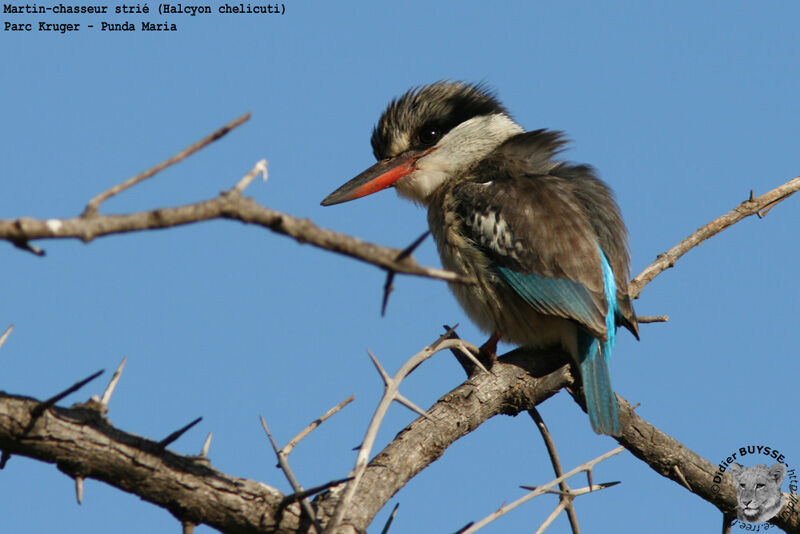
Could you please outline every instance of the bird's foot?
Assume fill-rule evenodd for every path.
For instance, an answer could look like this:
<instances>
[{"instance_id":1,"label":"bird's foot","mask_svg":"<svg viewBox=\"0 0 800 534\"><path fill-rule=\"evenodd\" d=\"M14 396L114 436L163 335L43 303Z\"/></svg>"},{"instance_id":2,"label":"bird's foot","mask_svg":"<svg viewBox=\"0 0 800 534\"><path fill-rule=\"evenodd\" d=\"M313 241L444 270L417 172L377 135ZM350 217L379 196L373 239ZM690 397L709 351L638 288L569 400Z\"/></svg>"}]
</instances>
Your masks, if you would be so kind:
<instances>
[{"instance_id":1,"label":"bird's foot","mask_svg":"<svg viewBox=\"0 0 800 534\"><path fill-rule=\"evenodd\" d=\"M491 336L479 349L479 352L477 356L478 360L483 364L486 369L491 369L494 364L497 360L497 345L502 335L498 332L494 332Z\"/></svg>"}]
</instances>

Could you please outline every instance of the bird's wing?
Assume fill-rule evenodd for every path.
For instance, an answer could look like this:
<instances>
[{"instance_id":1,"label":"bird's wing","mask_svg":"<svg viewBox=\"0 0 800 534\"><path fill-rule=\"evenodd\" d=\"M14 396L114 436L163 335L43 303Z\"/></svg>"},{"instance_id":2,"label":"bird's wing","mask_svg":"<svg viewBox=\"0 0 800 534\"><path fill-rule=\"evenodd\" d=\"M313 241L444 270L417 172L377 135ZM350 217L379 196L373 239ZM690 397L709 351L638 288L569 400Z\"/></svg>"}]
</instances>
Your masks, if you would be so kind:
<instances>
[{"instance_id":1,"label":"bird's wing","mask_svg":"<svg viewBox=\"0 0 800 534\"><path fill-rule=\"evenodd\" d=\"M617 325L625 325L638 340L638 325L632 303L627 289L630 276L630 255L627 243L628 234L612 192L606 184L596 177L592 168L584 165L572 165L562 164L550 172L575 183L576 195L584 207L599 243L608 260L615 277L617 307L616 312Z\"/></svg>"},{"instance_id":2,"label":"bird's wing","mask_svg":"<svg viewBox=\"0 0 800 534\"><path fill-rule=\"evenodd\" d=\"M479 169L478 181L469 181L455 186L453 195L465 236L487 255L499 276L539 313L575 320L594 336L602 340L607 339L606 318L608 307L604 292L602 253L592 228L579 202L572 192L571 185L558 177L528 174L524 165L515 168L512 161L502 158L494 160L500 167Z\"/></svg>"}]
</instances>

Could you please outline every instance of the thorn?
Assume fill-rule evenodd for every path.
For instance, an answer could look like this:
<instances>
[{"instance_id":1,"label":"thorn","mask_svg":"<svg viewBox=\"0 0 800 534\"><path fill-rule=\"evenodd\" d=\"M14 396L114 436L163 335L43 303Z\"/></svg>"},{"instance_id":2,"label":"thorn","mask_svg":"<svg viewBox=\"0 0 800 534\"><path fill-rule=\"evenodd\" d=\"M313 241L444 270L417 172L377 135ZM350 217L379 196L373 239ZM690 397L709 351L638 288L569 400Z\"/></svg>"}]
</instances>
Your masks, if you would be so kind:
<instances>
[{"instance_id":1,"label":"thorn","mask_svg":"<svg viewBox=\"0 0 800 534\"><path fill-rule=\"evenodd\" d=\"M592 470L591 468L586 470L588 485L591 492L593 489L592 474Z\"/></svg>"},{"instance_id":2,"label":"thorn","mask_svg":"<svg viewBox=\"0 0 800 534\"><path fill-rule=\"evenodd\" d=\"M297 444L311 432L328 419L340 411L355 399L355 395L350 395L349 397L330 409L320 417L313 421L302 431L293 438L279 451L286 456L288 456Z\"/></svg>"},{"instance_id":3,"label":"thorn","mask_svg":"<svg viewBox=\"0 0 800 534\"><path fill-rule=\"evenodd\" d=\"M441 326L444 328L446 332L450 334L449 338L458 339L459 339L458 335L455 332L456 327L457 329L458 324L456 324L456 326L451 327L445 324Z\"/></svg>"},{"instance_id":4,"label":"thorn","mask_svg":"<svg viewBox=\"0 0 800 534\"><path fill-rule=\"evenodd\" d=\"M673 464L673 470L678 478L682 485L687 488L690 492L694 492L677 464Z\"/></svg>"},{"instance_id":5,"label":"thorn","mask_svg":"<svg viewBox=\"0 0 800 534\"><path fill-rule=\"evenodd\" d=\"M459 323L457 323L453 326L448 328L446 325L444 325L447 329L445 333L441 336L433 343L429 347L428 345L428 350L435 351L439 344L446 340L450 338L451 336L459 326Z\"/></svg>"},{"instance_id":6,"label":"thorn","mask_svg":"<svg viewBox=\"0 0 800 534\"><path fill-rule=\"evenodd\" d=\"M332 481L325 484L308 489L301 492L288 495L283 498L282 502L287 504L293 502L298 501L321 492L330 488L353 480L354 476Z\"/></svg>"},{"instance_id":7,"label":"thorn","mask_svg":"<svg viewBox=\"0 0 800 534\"><path fill-rule=\"evenodd\" d=\"M213 432L209 432L204 442L200 455L202 457L207 457L211 442L213 434Z\"/></svg>"},{"instance_id":8,"label":"thorn","mask_svg":"<svg viewBox=\"0 0 800 534\"><path fill-rule=\"evenodd\" d=\"M262 415L259 415L259 419L266 434L276 455L280 455L280 449L277 444L277 443L271 433L265 420ZM275 467L281 467L279 465Z\"/></svg>"},{"instance_id":9,"label":"thorn","mask_svg":"<svg viewBox=\"0 0 800 534\"><path fill-rule=\"evenodd\" d=\"M44 250L36 246L31 244L26 240L13 240L12 243L15 247L25 251L30 252L35 255L41 257L45 256L46 254Z\"/></svg>"},{"instance_id":10,"label":"thorn","mask_svg":"<svg viewBox=\"0 0 800 534\"><path fill-rule=\"evenodd\" d=\"M397 512L399 505L399 501L394 507L384 527L381 532L381 534L387 534L390 527Z\"/></svg>"},{"instance_id":11,"label":"thorn","mask_svg":"<svg viewBox=\"0 0 800 534\"><path fill-rule=\"evenodd\" d=\"M484 372L489 374L490 372L481 362L474 354L464 347L458 347L458 350L467 357L470 361L472 363Z\"/></svg>"},{"instance_id":12,"label":"thorn","mask_svg":"<svg viewBox=\"0 0 800 534\"><path fill-rule=\"evenodd\" d=\"M14 325L12 323L0 337L0 348L2 347L13 330L14 329Z\"/></svg>"},{"instance_id":13,"label":"thorn","mask_svg":"<svg viewBox=\"0 0 800 534\"><path fill-rule=\"evenodd\" d=\"M77 504L80 505L82 504L83 496L83 484L84 478L78 475L75 479L75 488Z\"/></svg>"},{"instance_id":14,"label":"thorn","mask_svg":"<svg viewBox=\"0 0 800 534\"><path fill-rule=\"evenodd\" d=\"M544 491L551 494L559 495L573 499L583 494L580 490L576 490L562 491L553 489L549 489ZM597 491L620 484L621 481L610 482L597 484L592 487L592 491ZM526 486L522 485L520 488L530 491L534 491L539 487L535 486Z\"/></svg>"},{"instance_id":15,"label":"thorn","mask_svg":"<svg viewBox=\"0 0 800 534\"><path fill-rule=\"evenodd\" d=\"M105 407L107 407L111 397L116 387L127 360L127 357L123 357L122 361L114 373L101 399L101 404Z\"/></svg>"},{"instance_id":16,"label":"thorn","mask_svg":"<svg viewBox=\"0 0 800 534\"><path fill-rule=\"evenodd\" d=\"M398 392L395 392L395 400L418 414L423 417L433 422L434 420L424 411L411 401Z\"/></svg>"},{"instance_id":17,"label":"thorn","mask_svg":"<svg viewBox=\"0 0 800 534\"><path fill-rule=\"evenodd\" d=\"M383 380L384 383L387 388L391 381L389 376L380 363L370 350L368 348L367 352L369 356Z\"/></svg>"},{"instance_id":18,"label":"thorn","mask_svg":"<svg viewBox=\"0 0 800 534\"><path fill-rule=\"evenodd\" d=\"M471 527L474 523L475 522L470 522L465 525L465 526L458 530L455 534L461 534Z\"/></svg>"},{"instance_id":19,"label":"thorn","mask_svg":"<svg viewBox=\"0 0 800 534\"><path fill-rule=\"evenodd\" d=\"M198 417L198 418L181 428L172 433L158 443L158 447L165 448L172 443L178 439L186 432L201 421L202 421L202 417Z\"/></svg>"},{"instance_id":20,"label":"thorn","mask_svg":"<svg viewBox=\"0 0 800 534\"><path fill-rule=\"evenodd\" d=\"M4 450L3 450L1 455L0 456L0 470L4 469L7 463L11 456L11 454Z\"/></svg>"},{"instance_id":21,"label":"thorn","mask_svg":"<svg viewBox=\"0 0 800 534\"><path fill-rule=\"evenodd\" d=\"M641 404L640 402L630 407L632 411L637 409L637 408L641 406Z\"/></svg>"},{"instance_id":22,"label":"thorn","mask_svg":"<svg viewBox=\"0 0 800 534\"><path fill-rule=\"evenodd\" d=\"M70 394L80 389L85 385L93 380L102 374L103 374L104 370L100 370L88 377L74 384L65 390L39 404L32 410L31 415L32 419L28 426L31 427L37 418L45 411L54 405L59 401Z\"/></svg>"},{"instance_id":23,"label":"thorn","mask_svg":"<svg viewBox=\"0 0 800 534\"><path fill-rule=\"evenodd\" d=\"M397 262L398 261L402 260L411 255L416 248L431 234L430 230L426 231L419 237L410 245L403 250L396 258Z\"/></svg>"},{"instance_id":24,"label":"thorn","mask_svg":"<svg viewBox=\"0 0 800 534\"><path fill-rule=\"evenodd\" d=\"M748 201L751 202L755 201L754 200L754 192L752 188L749 193L749 197Z\"/></svg>"},{"instance_id":25,"label":"thorn","mask_svg":"<svg viewBox=\"0 0 800 534\"><path fill-rule=\"evenodd\" d=\"M389 297L394 288L392 284L396 271L389 271L384 285L384 290L381 309L381 317L385 317L386 307L387 309Z\"/></svg>"}]
</instances>

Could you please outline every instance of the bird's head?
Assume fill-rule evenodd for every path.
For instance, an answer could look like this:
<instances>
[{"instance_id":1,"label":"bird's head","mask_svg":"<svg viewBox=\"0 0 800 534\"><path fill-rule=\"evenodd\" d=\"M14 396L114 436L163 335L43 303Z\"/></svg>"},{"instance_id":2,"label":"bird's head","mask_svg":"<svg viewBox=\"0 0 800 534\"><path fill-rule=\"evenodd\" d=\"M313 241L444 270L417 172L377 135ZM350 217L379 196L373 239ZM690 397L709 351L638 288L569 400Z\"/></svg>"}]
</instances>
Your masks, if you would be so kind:
<instances>
[{"instance_id":1,"label":"bird's head","mask_svg":"<svg viewBox=\"0 0 800 534\"><path fill-rule=\"evenodd\" d=\"M523 131L510 117L500 102L485 87L458 82L438 82L433 84L413 89L391 102L374 128L371 141L373 152L378 162L336 190L322 201L323 206L349 201L394 186L400 195L425 205L433 192L448 179L461 176L471 167L486 156L505 140Z\"/></svg>"}]
</instances>

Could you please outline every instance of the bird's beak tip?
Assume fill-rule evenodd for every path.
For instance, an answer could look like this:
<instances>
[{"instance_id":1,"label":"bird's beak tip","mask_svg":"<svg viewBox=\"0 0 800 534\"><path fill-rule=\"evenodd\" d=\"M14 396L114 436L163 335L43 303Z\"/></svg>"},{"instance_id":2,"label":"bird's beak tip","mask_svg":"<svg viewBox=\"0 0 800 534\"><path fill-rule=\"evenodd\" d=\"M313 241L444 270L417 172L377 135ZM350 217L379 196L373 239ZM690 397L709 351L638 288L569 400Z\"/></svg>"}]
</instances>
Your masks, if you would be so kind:
<instances>
[{"instance_id":1,"label":"bird's beak tip","mask_svg":"<svg viewBox=\"0 0 800 534\"><path fill-rule=\"evenodd\" d=\"M414 164L419 155L415 154L407 154L387 160L380 161L343 185L325 198L320 204L326 206L342 203L369 195L392 186L399 179L415 171Z\"/></svg>"}]
</instances>

